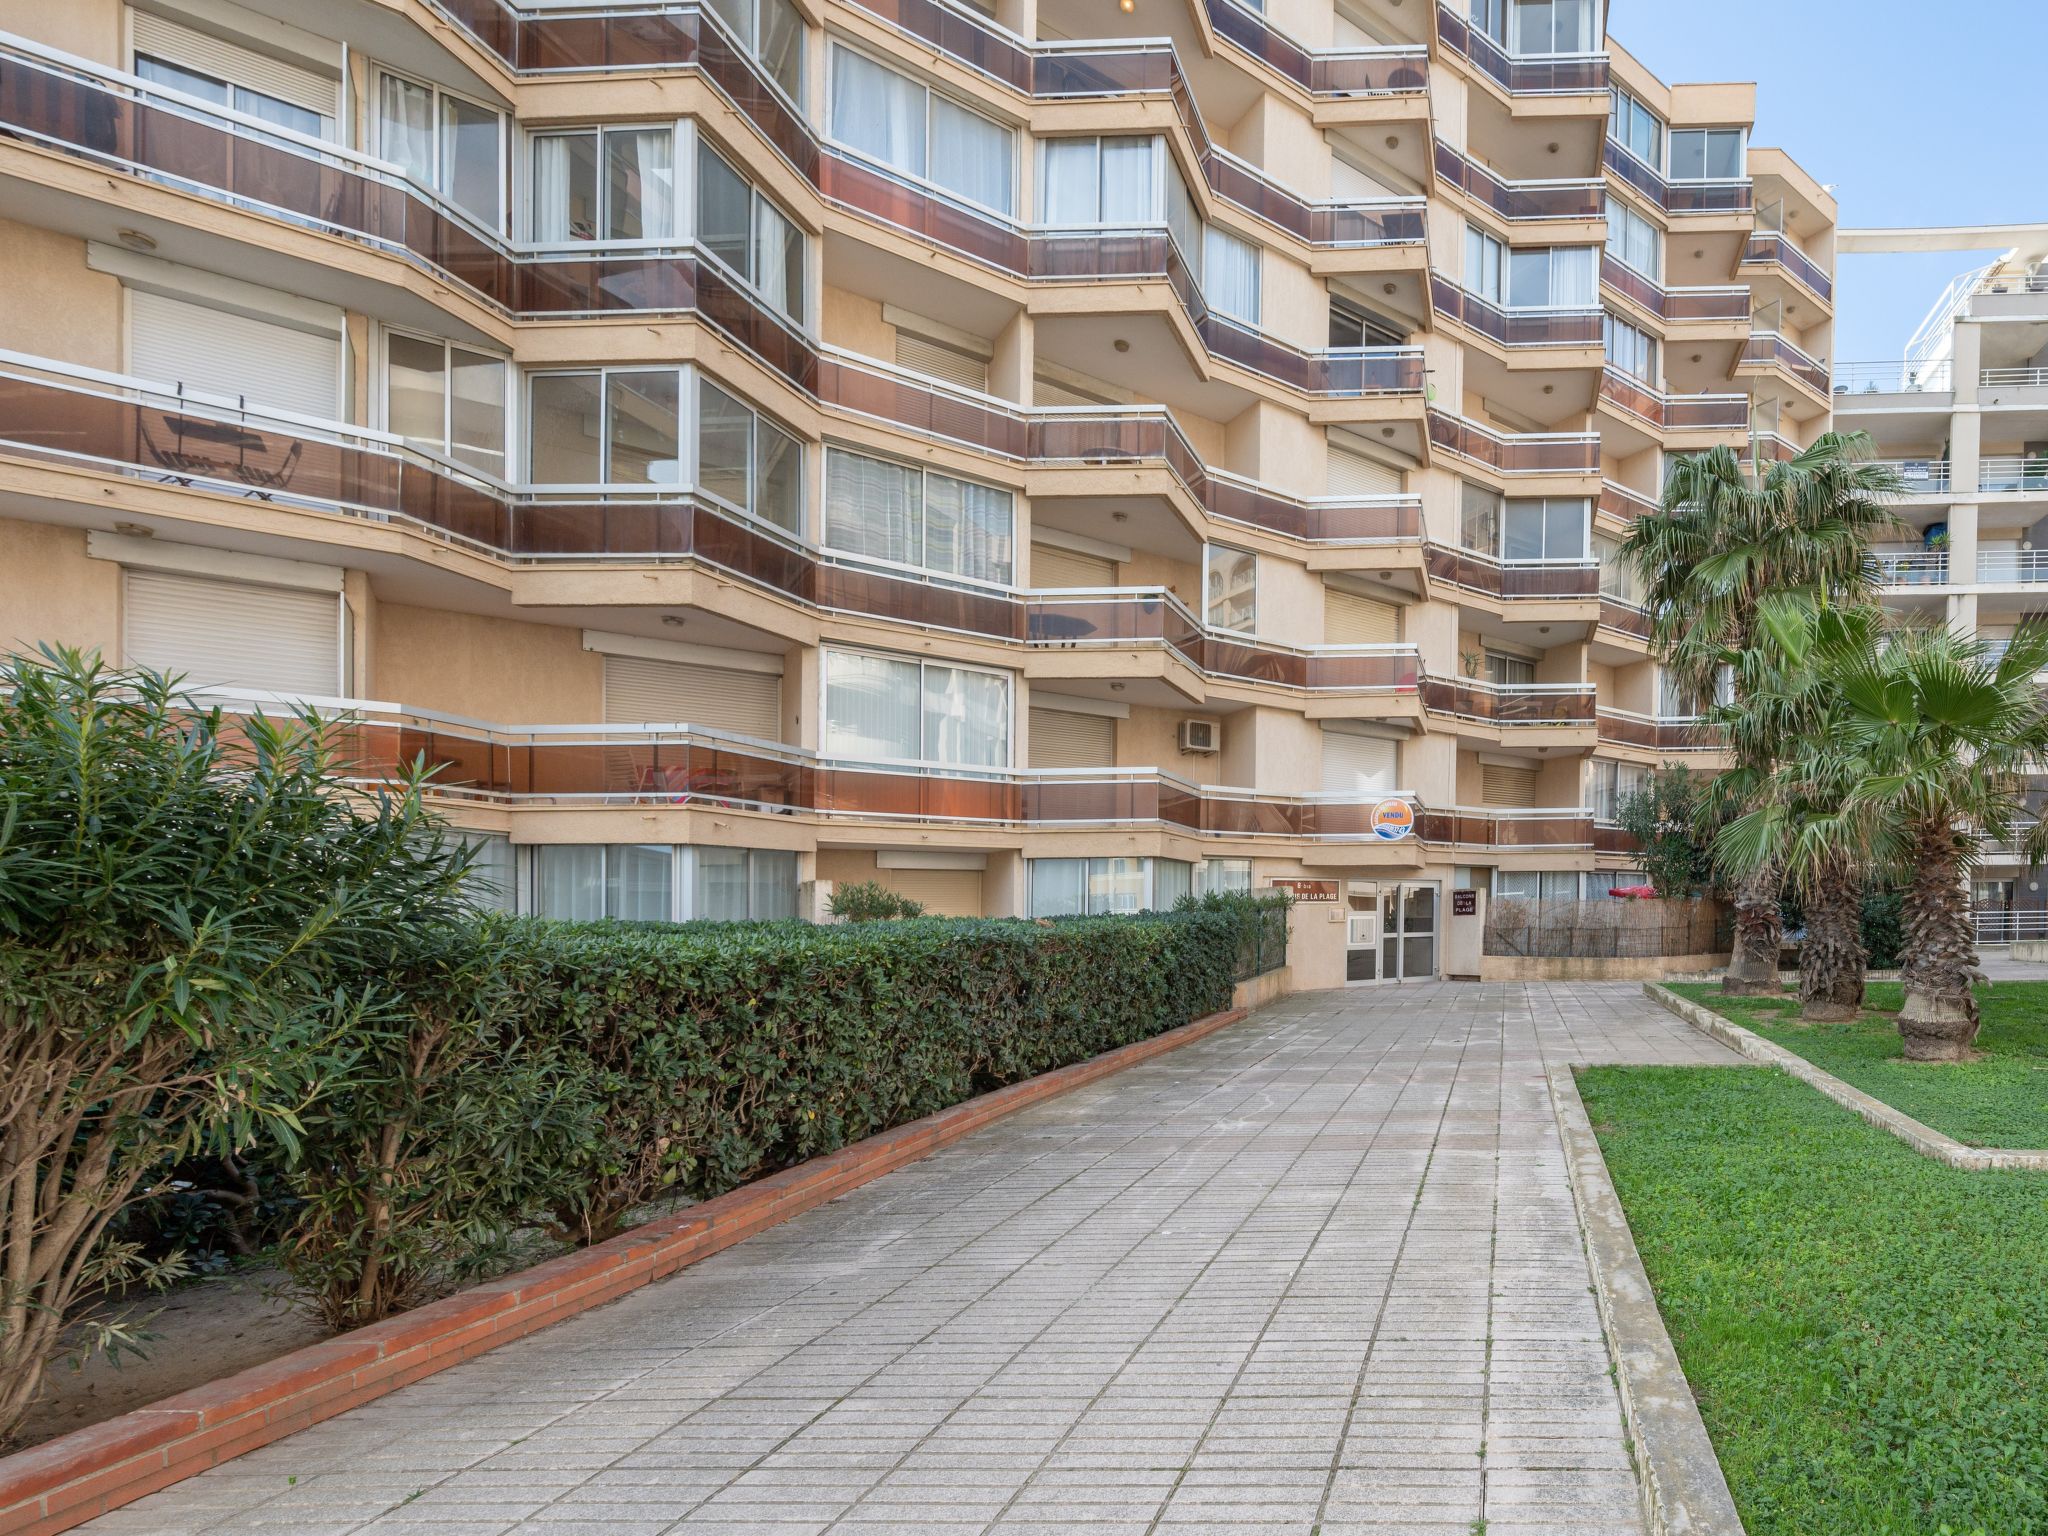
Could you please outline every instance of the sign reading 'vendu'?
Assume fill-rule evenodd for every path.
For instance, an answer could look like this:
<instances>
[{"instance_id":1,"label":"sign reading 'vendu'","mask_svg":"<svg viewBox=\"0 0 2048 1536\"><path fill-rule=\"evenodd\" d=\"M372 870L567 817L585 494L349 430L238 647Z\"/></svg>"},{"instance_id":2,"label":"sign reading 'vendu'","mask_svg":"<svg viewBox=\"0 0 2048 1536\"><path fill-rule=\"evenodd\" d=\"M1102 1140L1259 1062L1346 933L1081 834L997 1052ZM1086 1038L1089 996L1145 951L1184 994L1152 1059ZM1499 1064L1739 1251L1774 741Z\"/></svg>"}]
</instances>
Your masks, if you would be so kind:
<instances>
[{"instance_id":1,"label":"sign reading 'vendu'","mask_svg":"<svg viewBox=\"0 0 2048 1536\"><path fill-rule=\"evenodd\" d=\"M1415 831L1415 814L1413 806L1405 800L1392 798L1381 801L1374 809L1371 818L1371 828L1375 836L1384 841L1398 841L1408 837Z\"/></svg>"}]
</instances>

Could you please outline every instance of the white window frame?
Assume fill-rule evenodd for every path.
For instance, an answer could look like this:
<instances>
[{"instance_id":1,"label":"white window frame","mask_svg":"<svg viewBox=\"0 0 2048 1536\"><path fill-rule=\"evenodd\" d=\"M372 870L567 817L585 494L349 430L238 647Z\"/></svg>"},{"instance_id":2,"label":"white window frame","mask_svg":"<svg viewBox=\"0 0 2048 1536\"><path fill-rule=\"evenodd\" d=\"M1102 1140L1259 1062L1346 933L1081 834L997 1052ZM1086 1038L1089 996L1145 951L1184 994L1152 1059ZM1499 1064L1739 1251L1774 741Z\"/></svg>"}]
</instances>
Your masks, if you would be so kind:
<instances>
[{"instance_id":1,"label":"white window frame","mask_svg":"<svg viewBox=\"0 0 2048 1536\"><path fill-rule=\"evenodd\" d=\"M1661 350L1659 340L1654 334L1617 316L1611 311L1603 311L1603 352L1607 364L1628 377L1652 389L1659 389ZM1642 355L1644 366L1639 368L1617 356L1617 340L1627 343L1622 352Z\"/></svg>"},{"instance_id":2,"label":"white window frame","mask_svg":"<svg viewBox=\"0 0 2048 1536\"><path fill-rule=\"evenodd\" d=\"M1499 530L1499 548L1495 555L1504 565L1548 565L1586 561L1592 533L1593 503L1590 498L1562 496L1544 497L1502 497ZM1534 557L1507 555L1510 516L1516 508L1526 508L1533 505L1544 508L1540 520L1545 536L1544 554ZM1549 506L1560 503L1577 505L1581 510L1579 548L1576 554L1555 554L1548 549Z\"/></svg>"},{"instance_id":3,"label":"white window frame","mask_svg":"<svg viewBox=\"0 0 2048 1536\"><path fill-rule=\"evenodd\" d=\"M1638 162L1661 174L1664 170L1668 124L1630 91L1620 86L1611 86L1609 122L1607 132L1607 138ZM1637 113L1653 127L1654 148L1652 154L1645 156L1632 145L1626 132L1616 133L1626 116L1630 128Z\"/></svg>"},{"instance_id":4,"label":"white window frame","mask_svg":"<svg viewBox=\"0 0 2048 1536\"><path fill-rule=\"evenodd\" d=\"M743 52L760 67L759 78L769 84L799 118L806 116L802 102L808 70L808 26L801 11L789 0L779 0L788 8L798 26L797 71L793 90L771 76L760 49L762 9L770 0L735 0L736 4L747 6L752 11L751 38L737 38ZM715 16L718 24L730 30L731 24L714 3L704 7Z\"/></svg>"},{"instance_id":5,"label":"white window frame","mask_svg":"<svg viewBox=\"0 0 2048 1536\"><path fill-rule=\"evenodd\" d=\"M1709 185L1747 178L1747 158L1749 135L1747 128L1740 126L1688 126L1680 128L1667 127L1664 137L1666 162L1664 173L1666 180L1679 185ZM1673 143L1680 136L1707 136L1715 134L1734 134L1737 140L1738 151L1734 176L1705 175L1694 177L1680 177L1671 170Z\"/></svg>"},{"instance_id":6,"label":"white window frame","mask_svg":"<svg viewBox=\"0 0 2048 1536\"><path fill-rule=\"evenodd\" d=\"M949 580L1007 591L1015 591L1018 539L1018 493L1010 488L976 480L865 449L829 441L824 446L821 512L816 543L821 551L881 567L942 576ZM918 561L895 561L835 546L831 543L832 469L834 460L845 455L888 465L916 476L919 496L916 518ZM933 476L999 493L1008 498L1010 511L1008 576L1000 578L975 576L930 565L922 558L927 552L927 516L929 479Z\"/></svg>"},{"instance_id":7,"label":"white window frame","mask_svg":"<svg viewBox=\"0 0 2048 1536\"><path fill-rule=\"evenodd\" d=\"M709 137L696 130L692 122L682 152L687 155L687 174L679 172L677 224L700 257L714 263L718 270L767 307L772 314L799 331L806 330L814 299L810 266L811 234ZM756 276L744 275L703 244L697 211L701 190L700 156L706 152L716 157L752 194L749 205L748 230L750 264L758 270L762 262L753 244L759 237L758 206L764 204L797 233L801 285L799 313L793 315L783 308L782 299L761 287Z\"/></svg>"},{"instance_id":8,"label":"white window frame","mask_svg":"<svg viewBox=\"0 0 2048 1536\"><path fill-rule=\"evenodd\" d=\"M923 671L932 666L977 673L1002 679L1005 689L1005 764L987 766L951 763L929 758L872 758L859 760L880 765L940 769L965 777L1001 776L1015 771L1018 736L1018 674L1010 670L936 656L911 655L868 646L829 644L820 647L816 701L820 744L830 729L829 698L832 655L862 656L918 666L920 679L920 748L924 748ZM834 756L829 747L821 745L820 756Z\"/></svg>"},{"instance_id":9,"label":"white window frame","mask_svg":"<svg viewBox=\"0 0 2048 1536\"><path fill-rule=\"evenodd\" d=\"M831 38L826 62L827 98L818 129L819 137L827 144L864 164L882 168L891 176L925 190L941 200L989 213L1005 223L1015 221L1014 207L1019 189L1020 134L1017 127L899 67L896 63L835 36ZM914 172L878 159L862 149L837 139L831 130L837 106L831 55L842 50L917 87L924 95L924 173ZM980 119L1003 132L1009 140L1009 188L1012 207L996 207L964 193L947 188L930 177L933 132L931 98L942 97L950 106Z\"/></svg>"},{"instance_id":10,"label":"white window frame","mask_svg":"<svg viewBox=\"0 0 2048 1536\"><path fill-rule=\"evenodd\" d=\"M1261 562L1255 550L1218 541L1204 544L1202 586L1203 602L1202 621L1205 628L1227 634L1257 635L1260 610ZM1215 607L1225 594L1211 595L1210 580L1216 566L1216 554L1220 551L1234 557L1239 556L1249 558L1252 564L1251 622L1244 628L1235 628L1218 623L1215 618Z\"/></svg>"},{"instance_id":11,"label":"white window frame","mask_svg":"<svg viewBox=\"0 0 2048 1536\"><path fill-rule=\"evenodd\" d=\"M691 489L707 502L788 536L801 538L808 525L807 466L809 449L803 437L721 382L707 378L694 367L685 370L689 377L685 395L688 430L687 464ZM740 507L703 485L702 422L702 391L708 387L716 390L750 413L747 469L749 506ZM795 444L798 453L795 528L789 528L762 513L760 506L761 432L764 424Z\"/></svg>"},{"instance_id":12,"label":"white window frame","mask_svg":"<svg viewBox=\"0 0 2048 1536\"><path fill-rule=\"evenodd\" d=\"M1043 136L1036 139L1034 159L1035 181L1033 191L1034 211L1039 227L1055 229L1121 229L1131 227L1128 223L1101 220L1102 172L1102 146L1105 140L1145 139L1150 142L1151 158L1150 181L1150 206L1138 223L1148 227L1165 223L1165 173L1170 157L1163 134L1090 134ZM1048 162L1053 146L1069 146L1084 141L1094 145L1098 219L1076 223L1054 222L1045 218L1045 201L1050 182Z\"/></svg>"},{"instance_id":13,"label":"white window frame","mask_svg":"<svg viewBox=\"0 0 2048 1536\"><path fill-rule=\"evenodd\" d=\"M434 178L422 186L440 207L502 238L513 226L512 114L482 98L456 91L378 63L372 67L367 105L372 153L383 159L391 159L384 146L383 79L388 77L432 94L431 117L434 146L433 160ZM492 113L498 120L498 161L496 173L500 205L495 225L453 201L439 185L443 126L441 100L444 96Z\"/></svg>"},{"instance_id":14,"label":"white window frame","mask_svg":"<svg viewBox=\"0 0 2048 1536\"><path fill-rule=\"evenodd\" d=\"M1142 912L1157 910L1158 886L1156 865L1163 860L1189 866L1189 892L1198 895L1202 892L1202 861L1183 860L1147 855L1098 855L1073 857L1035 858L1027 860L1026 882L1026 905L1032 917L1040 916L1032 899L1035 888L1036 864L1079 864L1084 866L1082 883L1083 909L1079 916L1127 916ZM1088 880L1086 866L1095 862L1108 863L1116 859L1129 859L1142 865L1142 893L1138 907L1129 912L1119 908L1093 909L1088 903Z\"/></svg>"},{"instance_id":15,"label":"white window frame","mask_svg":"<svg viewBox=\"0 0 2048 1536\"><path fill-rule=\"evenodd\" d=\"M1610 192L1604 201L1609 230L1604 249L1623 266L1654 283L1661 285L1664 265L1665 232L1651 220L1632 207L1623 199ZM1649 232L1653 258L1646 265L1631 258L1623 232L1639 228Z\"/></svg>"},{"instance_id":16,"label":"white window frame","mask_svg":"<svg viewBox=\"0 0 2048 1536\"><path fill-rule=\"evenodd\" d=\"M620 491L642 494L695 492L697 484L695 368L687 365L653 363L529 369L522 375L520 395L523 485L545 489L550 495L574 492L606 493ZM666 371L678 373L678 477L673 487L659 483L601 481L576 483L534 480L530 459L533 443L533 384L541 378L586 377L598 378L600 411L604 413L609 396L608 381L613 374L648 374ZM610 465L611 437L608 421L601 416L601 450L607 471Z\"/></svg>"},{"instance_id":17,"label":"white window frame","mask_svg":"<svg viewBox=\"0 0 2048 1536\"><path fill-rule=\"evenodd\" d=\"M710 921L763 921L751 911L752 876L751 867L755 855L796 854L790 850L748 847L726 850L725 845L637 843L638 842L514 845L514 890L508 893L509 909L528 916L545 916L540 910L541 864L546 848L598 849L600 857L600 892L606 884L614 849L667 847L670 868L669 915L650 920L676 924L699 920L696 895L699 849L713 847L746 855L748 867L749 912L745 918L703 919ZM556 919L590 921L622 921L647 919L616 919L606 913L595 919ZM465 833L464 840L483 840L491 834ZM801 862L796 866L798 896L801 891ZM796 915L802 916L799 902Z\"/></svg>"},{"instance_id":18,"label":"white window frame","mask_svg":"<svg viewBox=\"0 0 2048 1536\"><path fill-rule=\"evenodd\" d=\"M522 483L512 471L522 463L522 440L519 404L521 374L511 356L487 347L474 346L403 327L380 325L375 353L377 364L373 371L372 394L379 428L397 435L389 416L389 344L394 337L442 348L444 361L443 418L442 448L429 454L461 473L497 480L506 486ZM506 474L496 477L454 456L452 424L453 396L448 384L453 378L451 351L457 348L501 361L505 367L505 441L503 453Z\"/></svg>"},{"instance_id":19,"label":"white window frame","mask_svg":"<svg viewBox=\"0 0 2048 1536\"><path fill-rule=\"evenodd\" d=\"M583 254L596 250L627 250L672 247L682 241L694 218L695 161L689 150L697 137L689 120L655 120L551 125L528 129L521 137L519 219L522 241L537 251ZM535 232L538 203L533 182L536 165L535 144L544 139L594 136L598 142L596 166L599 228L606 224L609 212L609 181L604 141L607 134L657 132L668 131L671 141L672 206L670 231L664 235L614 239L596 235L589 239L541 240Z\"/></svg>"}]
</instances>

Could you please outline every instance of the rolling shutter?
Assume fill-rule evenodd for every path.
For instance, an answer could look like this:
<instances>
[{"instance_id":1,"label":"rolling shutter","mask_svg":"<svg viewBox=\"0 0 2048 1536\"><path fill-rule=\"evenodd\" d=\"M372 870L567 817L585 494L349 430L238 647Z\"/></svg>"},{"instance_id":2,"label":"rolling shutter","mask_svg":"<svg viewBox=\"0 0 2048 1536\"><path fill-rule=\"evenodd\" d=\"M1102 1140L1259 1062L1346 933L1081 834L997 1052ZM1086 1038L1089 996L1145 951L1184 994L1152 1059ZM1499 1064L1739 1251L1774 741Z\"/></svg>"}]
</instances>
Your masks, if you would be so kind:
<instances>
[{"instance_id":1,"label":"rolling shutter","mask_svg":"<svg viewBox=\"0 0 2048 1536\"><path fill-rule=\"evenodd\" d=\"M333 697L341 694L341 599L337 593L278 588L179 574L131 569L124 573L124 648L127 664L184 675L191 688L234 687L274 691L291 697Z\"/></svg>"},{"instance_id":2,"label":"rolling shutter","mask_svg":"<svg viewBox=\"0 0 2048 1536\"><path fill-rule=\"evenodd\" d=\"M777 742L781 736L780 678L777 674L704 666L622 655L604 657L605 723L634 724L688 724Z\"/></svg>"},{"instance_id":3,"label":"rolling shutter","mask_svg":"<svg viewBox=\"0 0 2048 1536\"><path fill-rule=\"evenodd\" d=\"M896 334L896 362L899 367L963 388L986 394L989 388L989 365L987 360L955 346L899 329Z\"/></svg>"},{"instance_id":4,"label":"rolling shutter","mask_svg":"<svg viewBox=\"0 0 2048 1536\"><path fill-rule=\"evenodd\" d=\"M1036 589L1108 587L1116 585L1116 564L1108 558L1034 542L1031 548L1031 583Z\"/></svg>"},{"instance_id":5,"label":"rolling shutter","mask_svg":"<svg viewBox=\"0 0 2048 1536\"><path fill-rule=\"evenodd\" d=\"M1524 766L1482 762L1482 804L1494 806L1526 808L1536 806L1538 770L1535 765Z\"/></svg>"},{"instance_id":6,"label":"rolling shutter","mask_svg":"<svg viewBox=\"0 0 2048 1536\"><path fill-rule=\"evenodd\" d=\"M1397 605L1334 588L1327 588L1325 594L1326 615L1325 640L1327 644L1395 644L1399 641L1400 613Z\"/></svg>"},{"instance_id":7,"label":"rolling shutter","mask_svg":"<svg viewBox=\"0 0 2048 1536\"><path fill-rule=\"evenodd\" d=\"M1402 475L1399 470L1331 442L1328 449L1327 494L1334 496L1396 496L1403 493Z\"/></svg>"},{"instance_id":8,"label":"rolling shutter","mask_svg":"<svg viewBox=\"0 0 2048 1536\"><path fill-rule=\"evenodd\" d=\"M1029 712L1029 767L1051 769L1080 769L1113 767L1116 761L1115 738L1115 718L1034 706Z\"/></svg>"},{"instance_id":9,"label":"rolling shutter","mask_svg":"<svg viewBox=\"0 0 2048 1536\"><path fill-rule=\"evenodd\" d=\"M964 870L880 869L876 874L877 883L898 894L922 903L929 914L936 916L978 917L983 915L982 888L982 870Z\"/></svg>"},{"instance_id":10,"label":"rolling shutter","mask_svg":"<svg viewBox=\"0 0 2048 1536\"><path fill-rule=\"evenodd\" d=\"M338 79L210 35L161 16L138 10L133 12L133 50L269 96L320 115L324 120L323 137L330 137L337 114Z\"/></svg>"},{"instance_id":11,"label":"rolling shutter","mask_svg":"<svg viewBox=\"0 0 2048 1536\"><path fill-rule=\"evenodd\" d=\"M252 408L268 407L326 420L338 420L341 353L339 312L333 334L319 334L134 288L129 289L129 373L156 384L177 385L246 402Z\"/></svg>"},{"instance_id":12,"label":"rolling shutter","mask_svg":"<svg viewBox=\"0 0 2048 1536\"><path fill-rule=\"evenodd\" d=\"M1390 793L1396 788L1396 744L1393 740L1352 734L1325 727L1323 734L1322 790L1332 794L1379 795Z\"/></svg>"}]
</instances>

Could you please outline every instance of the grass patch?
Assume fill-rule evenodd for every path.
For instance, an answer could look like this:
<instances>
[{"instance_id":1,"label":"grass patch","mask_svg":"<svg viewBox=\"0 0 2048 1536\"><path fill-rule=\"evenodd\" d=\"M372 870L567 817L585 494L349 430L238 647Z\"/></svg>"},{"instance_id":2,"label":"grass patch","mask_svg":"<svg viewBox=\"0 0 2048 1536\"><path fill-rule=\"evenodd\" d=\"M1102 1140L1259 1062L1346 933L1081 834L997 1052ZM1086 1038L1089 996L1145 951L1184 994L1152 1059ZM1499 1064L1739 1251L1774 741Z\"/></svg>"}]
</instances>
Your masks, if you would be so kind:
<instances>
[{"instance_id":1,"label":"grass patch","mask_svg":"<svg viewBox=\"0 0 2048 1536\"><path fill-rule=\"evenodd\" d=\"M1782 1073L1760 1068L1595 1068L1580 1073L1580 1087L1665 1319L1751 1536L2007 1536L2048 1532L2048 1333L2041 1299L2048 1294L2048 1174L1960 1172L1925 1159Z\"/></svg>"},{"instance_id":2,"label":"grass patch","mask_svg":"<svg viewBox=\"0 0 2048 1536\"><path fill-rule=\"evenodd\" d=\"M1893 1016L1902 1004L1903 988L1899 983L1871 983L1864 1017L1846 1024L1799 1024L1796 993L1780 998L1726 998L1715 983L1674 984L1671 990L1712 1009L1929 1126L1973 1147L2048 1148L2048 982L2002 982L1977 988L1984 1023L1977 1045L1981 1060L1951 1065L1904 1062Z\"/></svg>"}]
</instances>

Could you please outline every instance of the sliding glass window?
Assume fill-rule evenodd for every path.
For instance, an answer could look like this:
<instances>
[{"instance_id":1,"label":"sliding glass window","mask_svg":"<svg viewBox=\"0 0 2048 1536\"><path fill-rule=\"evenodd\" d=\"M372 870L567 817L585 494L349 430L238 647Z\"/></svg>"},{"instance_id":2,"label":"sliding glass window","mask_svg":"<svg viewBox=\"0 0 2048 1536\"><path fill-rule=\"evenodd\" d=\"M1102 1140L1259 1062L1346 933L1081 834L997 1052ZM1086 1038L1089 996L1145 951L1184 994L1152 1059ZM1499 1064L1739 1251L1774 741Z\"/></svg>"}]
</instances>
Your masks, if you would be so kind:
<instances>
[{"instance_id":1,"label":"sliding glass window","mask_svg":"<svg viewBox=\"0 0 2048 1536\"><path fill-rule=\"evenodd\" d=\"M507 359L439 340L387 331L385 341L384 405L386 430L397 434L410 446L446 456L497 478L506 477L508 398L511 368Z\"/></svg>"},{"instance_id":2,"label":"sliding glass window","mask_svg":"<svg viewBox=\"0 0 2048 1536\"><path fill-rule=\"evenodd\" d=\"M1608 226L1607 252L1630 269L1654 282L1662 282L1662 233L1656 226L1614 195L1610 193L1606 199L1606 214Z\"/></svg>"},{"instance_id":3,"label":"sliding glass window","mask_svg":"<svg viewBox=\"0 0 2048 1536\"><path fill-rule=\"evenodd\" d=\"M1254 633L1257 627L1257 556L1253 552L1222 544L1209 544L1205 548L1207 624L1212 628L1241 633Z\"/></svg>"},{"instance_id":4,"label":"sliding glass window","mask_svg":"<svg viewBox=\"0 0 2048 1536\"><path fill-rule=\"evenodd\" d=\"M709 380L698 378L698 485L706 494L798 535L803 529L802 447L799 439Z\"/></svg>"},{"instance_id":5,"label":"sliding glass window","mask_svg":"<svg viewBox=\"0 0 2048 1536\"><path fill-rule=\"evenodd\" d=\"M1154 136L1059 138L1039 141L1038 222L1052 226L1109 226L1158 225L1163 217L1158 191L1163 141Z\"/></svg>"},{"instance_id":6,"label":"sliding glass window","mask_svg":"<svg viewBox=\"0 0 2048 1536\"><path fill-rule=\"evenodd\" d=\"M1205 227L1202 293L1212 309L1256 327L1262 315L1261 248L1213 226Z\"/></svg>"},{"instance_id":7,"label":"sliding glass window","mask_svg":"<svg viewBox=\"0 0 2048 1536\"><path fill-rule=\"evenodd\" d=\"M1196 868L1186 861L1132 857L1029 860L1030 916L1126 915L1147 910L1170 910L1180 898L1193 892ZM1249 889L1250 860L1244 864L1244 889Z\"/></svg>"},{"instance_id":8,"label":"sliding glass window","mask_svg":"<svg viewBox=\"0 0 2048 1536\"><path fill-rule=\"evenodd\" d=\"M1013 130L836 42L831 53L830 135L837 142L906 175L925 180L969 202L1010 217L1014 212L1015 135Z\"/></svg>"},{"instance_id":9,"label":"sliding glass window","mask_svg":"<svg viewBox=\"0 0 2048 1536\"><path fill-rule=\"evenodd\" d=\"M1646 165L1660 171L1664 165L1663 144L1664 126L1661 120L1629 92L1615 87L1611 92L1609 137Z\"/></svg>"},{"instance_id":10,"label":"sliding glass window","mask_svg":"<svg viewBox=\"0 0 2048 1536\"><path fill-rule=\"evenodd\" d=\"M798 326L804 322L804 237L792 220L700 137L697 146L696 239L702 248L758 292L778 312Z\"/></svg>"},{"instance_id":11,"label":"sliding glass window","mask_svg":"<svg viewBox=\"0 0 2048 1536\"><path fill-rule=\"evenodd\" d=\"M1509 499L1503 509L1500 557L1512 561L1564 561L1585 559L1590 519L1590 500L1565 498Z\"/></svg>"},{"instance_id":12,"label":"sliding glass window","mask_svg":"<svg viewBox=\"0 0 2048 1536\"><path fill-rule=\"evenodd\" d=\"M378 80L376 152L384 159L398 163L412 180L429 188L494 232L504 231L506 119L497 110L431 85L381 71Z\"/></svg>"},{"instance_id":13,"label":"sliding glass window","mask_svg":"<svg viewBox=\"0 0 2048 1536\"><path fill-rule=\"evenodd\" d=\"M834 447L827 455L824 546L851 554L996 583L1009 583L1014 573L1013 497L1007 491Z\"/></svg>"},{"instance_id":14,"label":"sliding glass window","mask_svg":"<svg viewBox=\"0 0 2048 1536\"><path fill-rule=\"evenodd\" d=\"M1657 339L1648 333L1616 317L1611 312L1604 315L1606 361L1614 368L1653 388L1657 387Z\"/></svg>"},{"instance_id":15,"label":"sliding glass window","mask_svg":"<svg viewBox=\"0 0 2048 1536\"><path fill-rule=\"evenodd\" d=\"M682 375L677 369L618 369L532 375L529 384L528 455L530 480L537 484L578 485L680 485L683 479L682 440L680 421Z\"/></svg>"},{"instance_id":16,"label":"sliding glass window","mask_svg":"<svg viewBox=\"0 0 2048 1536\"><path fill-rule=\"evenodd\" d=\"M803 22L790 0L709 0L710 8L754 58L794 106L802 102Z\"/></svg>"},{"instance_id":17,"label":"sliding glass window","mask_svg":"<svg viewBox=\"0 0 2048 1536\"><path fill-rule=\"evenodd\" d=\"M915 762L951 767L998 769L1010 766L1011 674L867 652L831 649L824 654L824 750L827 755L868 760Z\"/></svg>"},{"instance_id":18,"label":"sliding glass window","mask_svg":"<svg viewBox=\"0 0 2048 1536\"><path fill-rule=\"evenodd\" d=\"M584 922L604 920L655 923L683 921L761 921L793 918L797 913L799 858L793 851L694 846L609 844L605 845L546 845L533 849L530 913L543 917Z\"/></svg>"},{"instance_id":19,"label":"sliding glass window","mask_svg":"<svg viewBox=\"0 0 2048 1536\"><path fill-rule=\"evenodd\" d=\"M611 127L536 133L531 140L531 197L529 215L531 238L542 245L592 241L660 241L675 235L675 127L666 124L642 127Z\"/></svg>"},{"instance_id":20,"label":"sliding glass window","mask_svg":"<svg viewBox=\"0 0 2048 1536\"><path fill-rule=\"evenodd\" d=\"M1721 129L1672 129L1669 135L1669 177L1672 181L1739 180L1744 174L1745 130L1738 128Z\"/></svg>"}]
</instances>

